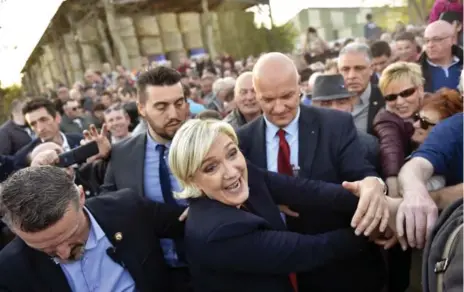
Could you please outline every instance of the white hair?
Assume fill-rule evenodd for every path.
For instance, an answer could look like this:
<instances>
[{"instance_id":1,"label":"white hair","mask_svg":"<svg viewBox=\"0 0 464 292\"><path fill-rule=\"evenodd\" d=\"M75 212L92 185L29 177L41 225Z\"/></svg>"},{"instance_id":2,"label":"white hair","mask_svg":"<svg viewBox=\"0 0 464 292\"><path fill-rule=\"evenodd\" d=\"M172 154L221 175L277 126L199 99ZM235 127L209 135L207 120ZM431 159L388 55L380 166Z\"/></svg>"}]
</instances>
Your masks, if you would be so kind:
<instances>
[{"instance_id":1,"label":"white hair","mask_svg":"<svg viewBox=\"0 0 464 292\"><path fill-rule=\"evenodd\" d=\"M341 50L339 54L339 57L350 53L359 53L364 54L369 62L372 61L372 54L370 49L368 45L364 43L355 42L347 45L343 48Z\"/></svg>"},{"instance_id":2,"label":"white hair","mask_svg":"<svg viewBox=\"0 0 464 292\"><path fill-rule=\"evenodd\" d=\"M312 86L313 87L316 80L319 76L323 75L324 74L320 72L316 72L314 73L309 77L308 82L308 88L309 86L312 90Z\"/></svg>"},{"instance_id":3,"label":"white hair","mask_svg":"<svg viewBox=\"0 0 464 292\"><path fill-rule=\"evenodd\" d=\"M225 89L232 88L234 88L236 80L232 77L226 77L224 78L220 78L215 81L212 86L212 90L213 94L217 94L221 91Z\"/></svg>"}]
</instances>

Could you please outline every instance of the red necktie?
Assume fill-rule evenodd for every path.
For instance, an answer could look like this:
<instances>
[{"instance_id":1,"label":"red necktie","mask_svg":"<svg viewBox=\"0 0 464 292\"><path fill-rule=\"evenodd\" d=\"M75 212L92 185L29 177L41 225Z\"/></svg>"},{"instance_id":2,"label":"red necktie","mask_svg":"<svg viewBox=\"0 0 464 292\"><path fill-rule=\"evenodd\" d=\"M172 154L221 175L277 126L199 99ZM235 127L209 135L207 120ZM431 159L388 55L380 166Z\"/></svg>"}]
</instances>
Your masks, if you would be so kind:
<instances>
[{"instance_id":1,"label":"red necktie","mask_svg":"<svg viewBox=\"0 0 464 292\"><path fill-rule=\"evenodd\" d=\"M286 131L280 128L277 133L279 137L278 163L278 173L285 174L293 177L293 172L292 167L290 161L290 148L288 143L285 137ZM289 276L294 292L298 292L297 278L295 273L290 273Z\"/></svg>"},{"instance_id":2,"label":"red necktie","mask_svg":"<svg viewBox=\"0 0 464 292\"><path fill-rule=\"evenodd\" d=\"M277 133L279 137L278 163L278 173L285 174L291 176L293 176L293 172L292 167L290 161L290 148L285 137L285 130L281 129L279 129Z\"/></svg>"}]
</instances>

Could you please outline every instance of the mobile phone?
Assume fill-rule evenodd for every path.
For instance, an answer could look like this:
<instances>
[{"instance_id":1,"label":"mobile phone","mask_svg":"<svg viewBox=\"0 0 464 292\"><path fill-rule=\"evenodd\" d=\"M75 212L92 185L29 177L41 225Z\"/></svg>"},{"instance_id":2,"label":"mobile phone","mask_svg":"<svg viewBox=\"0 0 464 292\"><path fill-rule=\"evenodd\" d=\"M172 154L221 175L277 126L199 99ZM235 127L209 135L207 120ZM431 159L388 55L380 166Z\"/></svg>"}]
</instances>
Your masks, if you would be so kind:
<instances>
[{"instance_id":1,"label":"mobile phone","mask_svg":"<svg viewBox=\"0 0 464 292\"><path fill-rule=\"evenodd\" d=\"M78 147L66 152L59 155L59 161L57 166L65 168L75 164L79 164L85 162L88 158L98 154L99 152L97 142L93 141L89 143Z\"/></svg>"}]
</instances>

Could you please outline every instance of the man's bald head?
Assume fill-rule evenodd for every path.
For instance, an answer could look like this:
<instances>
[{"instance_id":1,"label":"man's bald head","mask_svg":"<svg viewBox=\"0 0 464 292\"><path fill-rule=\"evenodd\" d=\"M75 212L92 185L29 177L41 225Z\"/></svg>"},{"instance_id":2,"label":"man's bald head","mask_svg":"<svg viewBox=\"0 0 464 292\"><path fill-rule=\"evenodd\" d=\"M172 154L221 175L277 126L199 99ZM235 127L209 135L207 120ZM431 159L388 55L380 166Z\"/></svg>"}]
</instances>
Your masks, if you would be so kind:
<instances>
[{"instance_id":1,"label":"man's bald head","mask_svg":"<svg viewBox=\"0 0 464 292\"><path fill-rule=\"evenodd\" d=\"M268 53L261 56L256 63L253 70L253 78L254 82L261 79L280 78L283 76L292 76L295 78L295 82L298 82L298 72L293 60L284 54L276 52L271 52L273 53Z\"/></svg>"},{"instance_id":2,"label":"man's bald head","mask_svg":"<svg viewBox=\"0 0 464 292\"><path fill-rule=\"evenodd\" d=\"M63 148L57 144L53 142L45 142L40 144L34 148L30 155L30 159L31 161L39 154L45 151L52 150L58 153L59 154L63 153Z\"/></svg>"},{"instance_id":3,"label":"man's bald head","mask_svg":"<svg viewBox=\"0 0 464 292\"><path fill-rule=\"evenodd\" d=\"M424 33L424 37L427 38L435 36L440 36L444 37L445 36L449 36L454 34L454 29L452 25L452 24L443 20L437 20L437 21L430 23L426 28Z\"/></svg>"},{"instance_id":4,"label":"man's bald head","mask_svg":"<svg viewBox=\"0 0 464 292\"><path fill-rule=\"evenodd\" d=\"M442 20L437 20L428 25L425 29L424 36L427 37L427 33L429 33L429 34L433 32L441 33L443 36L453 34L454 32L453 25L450 23L446 21Z\"/></svg>"},{"instance_id":5,"label":"man's bald head","mask_svg":"<svg viewBox=\"0 0 464 292\"><path fill-rule=\"evenodd\" d=\"M300 100L299 75L296 67L292 60L287 56L283 54L274 52L262 55L256 63L253 72L253 86L255 90L257 99L266 118L275 125L282 128L287 126L296 116L298 111Z\"/></svg>"},{"instance_id":6,"label":"man's bald head","mask_svg":"<svg viewBox=\"0 0 464 292\"><path fill-rule=\"evenodd\" d=\"M449 23L442 20L438 20L428 25L424 33L424 39L426 44L425 49L428 59L434 63L439 64L443 64L448 63L452 56L452 48L456 35L455 35L453 26Z\"/></svg>"}]
</instances>

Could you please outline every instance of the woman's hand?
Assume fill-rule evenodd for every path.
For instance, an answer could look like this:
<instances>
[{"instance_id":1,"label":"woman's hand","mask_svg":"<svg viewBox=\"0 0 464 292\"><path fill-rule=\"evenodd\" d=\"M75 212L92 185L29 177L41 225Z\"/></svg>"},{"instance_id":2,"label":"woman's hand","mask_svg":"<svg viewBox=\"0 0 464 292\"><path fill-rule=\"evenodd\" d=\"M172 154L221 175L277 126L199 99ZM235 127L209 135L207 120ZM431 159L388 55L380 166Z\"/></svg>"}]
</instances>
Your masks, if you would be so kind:
<instances>
[{"instance_id":1,"label":"woman's hand","mask_svg":"<svg viewBox=\"0 0 464 292\"><path fill-rule=\"evenodd\" d=\"M351 226L356 229L355 231L356 235L365 234L363 235L368 236L378 227L379 231L382 232L386 231L390 216L389 208L387 198L384 193L386 187L375 177L368 177L360 181L352 182L343 182L342 186L347 190L351 192L360 198L357 209L352 219Z\"/></svg>"}]
</instances>

